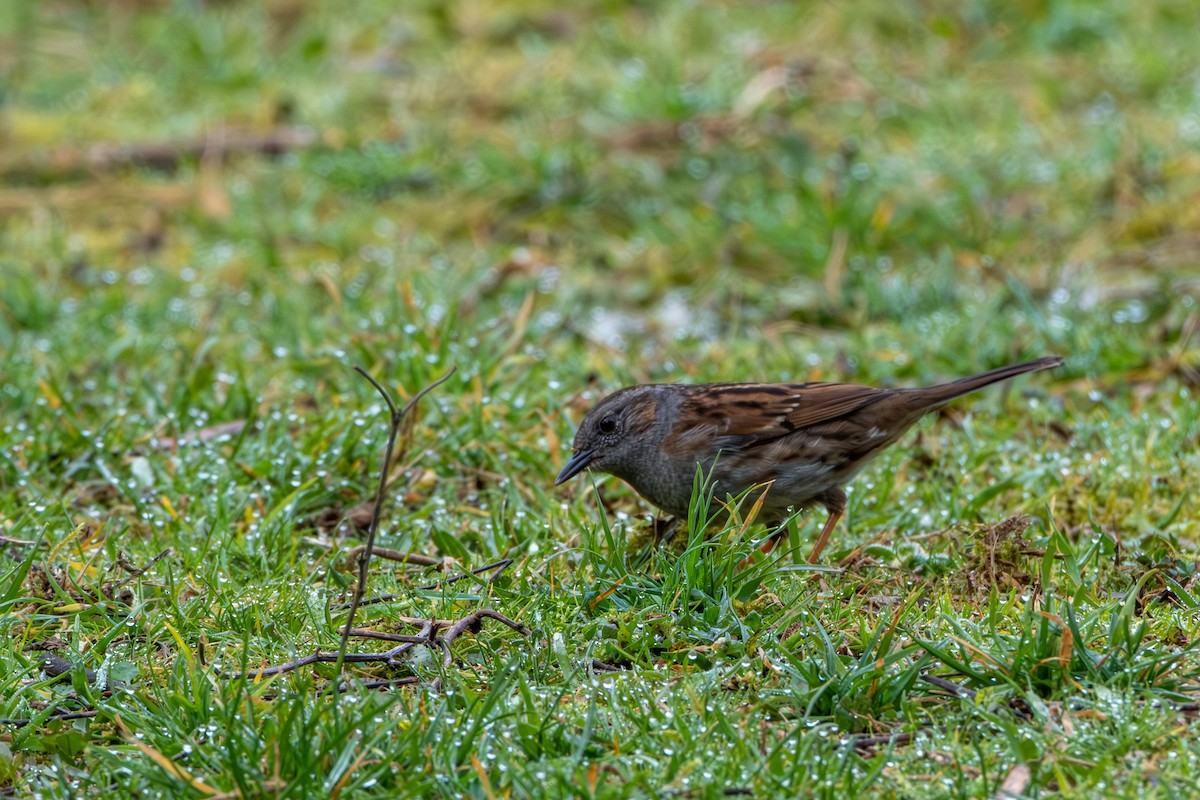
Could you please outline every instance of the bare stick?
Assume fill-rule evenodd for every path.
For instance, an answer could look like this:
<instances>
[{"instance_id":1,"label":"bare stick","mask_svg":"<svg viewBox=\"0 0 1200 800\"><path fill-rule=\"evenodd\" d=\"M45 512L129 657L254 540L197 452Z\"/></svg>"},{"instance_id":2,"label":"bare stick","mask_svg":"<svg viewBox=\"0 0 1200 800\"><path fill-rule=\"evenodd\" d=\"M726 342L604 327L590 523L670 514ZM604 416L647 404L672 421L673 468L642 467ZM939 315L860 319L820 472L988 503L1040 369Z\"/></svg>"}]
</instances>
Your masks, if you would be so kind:
<instances>
[{"instance_id":1,"label":"bare stick","mask_svg":"<svg viewBox=\"0 0 1200 800\"><path fill-rule=\"evenodd\" d=\"M34 541L18 539L2 535L0 535L0 544L8 544L24 546L35 546L39 544L39 541Z\"/></svg>"},{"instance_id":2,"label":"bare stick","mask_svg":"<svg viewBox=\"0 0 1200 800\"><path fill-rule=\"evenodd\" d=\"M362 652L330 653L318 651L286 663L229 675L230 679L250 678L257 680L293 671L316 663L377 663L394 668L402 666L401 656L418 646L436 649L443 655L443 667L448 669L452 662L450 647L456 639L467 633L474 633L480 631L485 619L497 620L525 637L531 633L526 626L490 609L477 609L460 620L403 617L400 621L421 629L414 635L389 634L368 629L347 627L342 629L343 636L353 636L357 638L368 638L396 643L391 650L380 652Z\"/></svg>"},{"instance_id":3,"label":"bare stick","mask_svg":"<svg viewBox=\"0 0 1200 800\"><path fill-rule=\"evenodd\" d=\"M890 745L901 746L909 744L916 737L916 732L909 731L875 736L862 736L850 739L849 743L853 745L855 749L864 750L873 748L880 745Z\"/></svg>"},{"instance_id":4,"label":"bare stick","mask_svg":"<svg viewBox=\"0 0 1200 800\"><path fill-rule=\"evenodd\" d=\"M969 701L974 702L977 692L952 681L932 675L926 674L921 674L920 679L928 683Z\"/></svg>"},{"instance_id":5,"label":"bare stick","mask_svg":"<svg viewBox=\"0 0 1200 800\"><path fill-rule=\"evenodd\" d=\"M444 563L443 559L412 553L382 548L372 548L371 556L413 565L425 567L435 567L440 566ZM350 559L359 558L366 553L366 545L362 545L349 550L346 555Z\"/></svg>"},{"instance_id":6,"label":"bare stick","mask_svg":"<svg viewBox=\"0 0 1200 800\"><path fill-rule=\"evenodd\" d=\"M375 639L376 640L407 644L423 644L428 641L428 637L387 633L388 632L376 631L366 628L351 628L350 635L357 638ZM438 620L439 623L446 621Z\"/></svg>"},{"instance_id":7,"label":"bare stick","mask_svg":"<svg viewBox=\"0 0 1200 800\"><path fill-rule=\"evenodd\" d=\"M213 672L222 677L259 680L290 672L318 663L333 663L339 676L347 663L376 663L391 668L404 666L403 656L415 647L421 646L441 652L443 669L453 665L452 644L465 633L478 633L486 619L497 620L525 637L532 633L526 626L490 609L477 609L460 620L401 617L400 622L419 628L415 635L394 634L353 627L357 611L365 603L385 601L393 596L364 601L371 559L376 554L403 562L443 567L447 562L416 554L374 549L390 470L402 422L423 396L448 379L456 370L451 370L413 396L403 408L398 408L388 392L360 366L354 369L370 382L387 404L389 411L389 433L365 544L351 551L358 559L358 581L350 600L345 624L340 630L340 643L335 653L318 651L288 662L224 676L216 666ZM512 563L512 559L502 559L422 589L432 589L485 573L488 581L493 580ZM384 652L349 652L350 636L393 642L396 646ZM417 681L405 678L376 684L380 686L403 686ZM336 696L349 684L343 683L329 687Z\"/></svg>"},{"instance_id":8,"label":"bare stick","mask_svg":"<svg viewBox=\"0 0 1200 800\"><path fill-rule=\"evenodd\" d=\"M474 575L479 575L485 572L492 572L488 577L488 581L494 581L498 576L502 572L513 563L513 559L507 558L471 570L467 573L462 573L449 578L444 583L438 582L417 587L417 591L432 591L450 585ZM407 595L393 593L362 600L360 607L369 605L390 602L397 599L406 599ZM415 563L409 559L410 563Z\"/></svg>"},{"instance_id":9,"label":"bare stick","mask_svg":"<svg viewBox=\"0 0 1200 800\"><path fill-rule=\"evenodd\" d=\"M303 128L280 128L263 134L252 131L232 129L219 130L210 135L173 141L149 142L130 145L105 143L86 148L61 148L44 159L7 159L0 162L0 175L7 177L29 176L62 180L82 171L105 172L129 166L166 170L178 169L180 161L245 153L272 156L310 147L319 141L317 133Z\"/></svg>"},{"instance_id":10,"label":"bare stick","mask_svg":"<svg viewBox=\"0 0 1200 800\"><path fill-rule=\"evenodd\" d=\"M366 689L380 689L400 687L412 685L419 683L420 679L414 676L409 676L404 678L373 680L362 682L362 687ZM344 691L346 688L346 684L342 684L338 691Z\"/></svg>"},{"instance_id":11,"label":"bare stick","mask_svg":"<svg viewBox=\"0 0 1200 800\"><path fill-rule=\"evenodd\" d=\"M147 573L154 565L172 552L172 548L167 548L151 559L144 567L138 568L133 567L125 558L123 553L119 555L117 565L127 573L127 577L109 589L110 593L124 586L131 581Z\"/></svg>"},{"instance_id":12,"label":"bare stick","mask_svg":"<svg viewBox=\"0 0 1200 800\"><path fill-rule=\"evenodd\" d=\"M81 719L94 718L100 713L96 710L88 710L90 711L72 712L56 712L47 717L46 721L58 720L63 721ZM0 718L0 726L23 727L33 723L32 718Z\"/></svg>"},{"instance_id":13,"label":"bare stick","mask_svg":"<svg viewBox=\"0 0 1200 800\"><path fill-rule=\"evenodd\" d=\"M353 624L355 615L365 593L369 574L369 565L380 520L381 510L386 491L388 475L401 424L405 416L423 396L450 378L456 368L452 367L448 372L415 394L402 409L398 409L387 390L361 367L356 365L355 370L372 384L388 406L390 413L389 433L373 510L364 547L359 557L359 573L339 647L336 670L339 675L347 655L350 629Z\"/></svg>"}]
</instances>

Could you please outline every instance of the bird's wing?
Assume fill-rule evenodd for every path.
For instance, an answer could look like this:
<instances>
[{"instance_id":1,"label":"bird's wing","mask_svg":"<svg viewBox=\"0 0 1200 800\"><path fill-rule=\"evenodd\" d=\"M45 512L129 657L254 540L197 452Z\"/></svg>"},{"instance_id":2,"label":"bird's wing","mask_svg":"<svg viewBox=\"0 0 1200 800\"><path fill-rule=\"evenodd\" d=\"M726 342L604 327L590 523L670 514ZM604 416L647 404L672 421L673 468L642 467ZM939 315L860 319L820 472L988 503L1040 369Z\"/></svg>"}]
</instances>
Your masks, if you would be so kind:
<instances>
[{"instance_id":1,"label":"bird's wing","mask_svg":"<svg viewBox=\"0 0 1200 800\"><path fill-rule=\"evenodd\" d=\"M678 445L701 447L706 439L709 447L747 446L780 438L804 429L835 421L894 392L855 384L810 383L806 384L716 384L695 386L684 401L679 429L675 433Z\"/></svg>"}]
</instances>

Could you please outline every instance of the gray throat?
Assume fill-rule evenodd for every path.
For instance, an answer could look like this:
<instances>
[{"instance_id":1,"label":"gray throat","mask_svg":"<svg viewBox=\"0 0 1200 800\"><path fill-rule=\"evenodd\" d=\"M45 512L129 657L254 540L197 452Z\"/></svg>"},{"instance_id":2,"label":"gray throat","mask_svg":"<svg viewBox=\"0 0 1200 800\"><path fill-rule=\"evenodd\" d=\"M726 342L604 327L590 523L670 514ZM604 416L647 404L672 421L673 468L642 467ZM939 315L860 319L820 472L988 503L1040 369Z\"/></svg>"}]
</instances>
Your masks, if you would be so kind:
<instances>
[{"instance_id":1,"label":"gray throat","mask_svg":"<svg viewBox=\"0 0 1200 800\"><path fill-rule=\"evenodd\" d=\"M696 462L688 459L672 458L662 446L672 432L682 399L676 386L655 386L655 420L650 429L628 448L620 464L612 465L610 472L631 485L642 497L668 513L682 517L687 516L692 496L693 479L696 472ZM704 464L706 469L712 465Z\"/></svg>"}]
</instances>

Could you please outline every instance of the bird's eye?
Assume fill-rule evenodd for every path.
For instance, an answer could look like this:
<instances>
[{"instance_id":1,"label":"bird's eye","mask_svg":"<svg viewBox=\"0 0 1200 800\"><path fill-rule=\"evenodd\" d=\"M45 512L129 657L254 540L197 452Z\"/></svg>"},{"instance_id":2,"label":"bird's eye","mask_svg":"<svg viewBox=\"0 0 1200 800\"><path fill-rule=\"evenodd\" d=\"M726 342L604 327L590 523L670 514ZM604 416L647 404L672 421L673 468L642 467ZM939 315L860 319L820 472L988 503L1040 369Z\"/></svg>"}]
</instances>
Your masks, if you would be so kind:
<instances>
[{"instance_id":1,"label":"bird's eye","mask_svg":"<svg viewBox=\"0 0 1200 800\"><path fill-rule=\"evenodd\" d=\"M615 418L611 416L606 416L599 421L598 428L601 433L610 434L616 430L617 424Z\"/></svg>"}]
</instances>

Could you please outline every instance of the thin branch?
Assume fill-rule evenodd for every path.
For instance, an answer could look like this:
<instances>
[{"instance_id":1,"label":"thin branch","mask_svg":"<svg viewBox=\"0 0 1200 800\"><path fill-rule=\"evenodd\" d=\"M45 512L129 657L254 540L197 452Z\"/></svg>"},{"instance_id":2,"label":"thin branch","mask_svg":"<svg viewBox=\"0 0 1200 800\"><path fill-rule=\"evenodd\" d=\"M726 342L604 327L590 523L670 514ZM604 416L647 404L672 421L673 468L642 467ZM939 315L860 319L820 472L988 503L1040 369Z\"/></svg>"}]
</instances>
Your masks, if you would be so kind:
<instances>
[{"instance_id":1,"label":"thin branch","mask_svg":"<svg viewBox=\"0 0 1200 800\"><path fill-rule=\"evenodd\" d=\"M413 685L419 683L420 679L414 675L401 678L374 680L362 682L362 687L369 690L374 689L392 688ZM346 691L348 685L342 684L339 688L339 692Z\"/></svg>"},{"instance_id":2,"label":"thin branch","mask_svg":"<svg viewBox=\"0 0 1200 800\"><path fill-rule=\"evenodd\" d=\"M110 594L121 588L131 581L145 574L156 564L172 552L172 548L167 548L154 557L143 567L137 568L128 562L123 553L119 555L117 565L127 573L127 577L114 585L109 590Z\"/></svg>"},{"instance_id":3,"label":"thin branch","mask_svg":"<svg viewBox=\"0 0 1200 800\"><path fill-rule=\"evenodd\" d=\"M413 553L383 548L373 548L371 552L371 558L377 557L406 564L424 567L438 567L444 563L444 559ZM367 549L367 545L360 545L346 552L347 559L361 558Z\"/></svg>"},{"instance_id":4,"label":"thin branch","mask_svg":"<svg viewBox=\"0 0 1200 800\"><path fill-rule=\"evenodd\" d=\"M381 652L316 652L289 662L231 675L230 679L250 678L255 681L300 669L317 663L378 663L394 668L403 666L402 656L417 646L436 648L443 656L443 666L448 669L452 662L450 647L456 639L465 633L474 633L481 630L484 619L492 619L501 622L526 637L531 633L526 626L490 609L477 609L460 620L402 618L403 622L421 627L416 635L400 635L347 627L342 629L343 637L347 639L351 636L397 642L397 647Z\"/></svg>"},{"instance_id":5,"label":"thin branch","mask_svg":"<svg viewBox=\"0 0 1200 800\"><path fill-rule=\"evenodd\" d=\"M48 717L43 721L64 721L93 718L97 716L99 712L96 710L72 712L55 712ZM32 718L0 718L0 726L23 727L33 723Z\"/></svg>"},{"instance_id":6,"label":"thin branch","mask_svg":"<svg viewBox=\"0 0 1200 800\"><path fill-rule=\"evenodd\" d=\"M908 731L891 734L872 736L863 736L852 738L850 742L856 750L867 750L882 745L902 746L911 743L918 732Z\"/></svg>"},{"instance_id":7,"label":"thin branch","mask_svg":"<svg viewBox=\"0 0 1200 800\"><path fill-rule=\"evenodd\" d=\"M491 571L488 580L493 582L498 575L513 563L513 559L502 559L502 560L475 568L466 573L462 573L452 577L443 582L437 582L423 586L417 587L417 591L433 591L466 579L472 576ZM399 599L407 599L407 595L393 593L363 600L359 607L389 602ZM348 604L340 607L345 608ZM376 551L377 556L380 551Z\"/></svg>"},{"instance_id":8,"label":"thin branch","mask_svg":"<svg viewBox=\"0 0 1200 800\"><path fill-rule=\"evenodd\" d=\"M977 692L952 681L935 676L926 674L921 674L920 679L939 688L943 689L957 696L972 702L976 699Z\"/></svg>"},{"instance_id":9,"label":"thin branch","mask_svg":"<svg viewBox=\"0 0 1200 800\"><path fill-rule=\"evenodd\" d=\"M62 678L69 675L78 667L73 662L51 653L46 653L39 659L39 666L44 674L49 678ZM96 684L98 677L96 671L84 668L85 681L90 685ZM116 687L125 686L125 682L109 678L104 689L110 690Z\"/></svg>"},{"instance_id":10,"label":"thin branch","mask_svg":"<svg viewBox=\"0 0 1200 800\"><path fill-rule=\"evenodd\" d=\"M364 601L371 560L376 555L407 563L426 566L444 566L446 562L428 556L374 548L391 466L403 422L422 397L450 378L454 368L416 393L403 408L398 408L387 390L360 366L354 369L372 385L384 400L389 410L389 432L365 543L349 552L358 558L358 580L348 605L346 621L340 630L340 642L335 652L318 651L285 663L229 675L230 680L248 678L257 681L320 663L333 663L338 676L346 663L377 663L392 668L404 666L403 656L418 645L437 650L442 654L442 667L447 670L453 663L452 644L465 633L478 633L486 619L499 621L526 637L532 633L524 625L490 609L478 609L459 620L402 617L401 622L420 628L415 635L394 634L353 627L358 609L366 603L383 602L396 596L392 595ZM491 572L487 580L494 580L498 574L512 564L512 559L502 559L421 589L430 590L478 575ZM350 636L393 642L396 646L384 652L350 652L349 645ZM417 680L405 678L379 685L406 685ZM330 687L336 695L345 689L345 683ZM214 672L223 678L221 671L214 667Z\"/></svg>"},{"instance_id":11,"label":"thin branch","mask_svg":"<svg viewBox=\"0 0 1200 800\"><path fill-rule=\"evenodd\" d=\"M4 535L0 535L0 545L36 546L40 543L37 541L24 540L10 537ZM48 546L48 542L42 545L44 546Z\"/></svg>"},{"instance_id":12,"label":"thin branch","mask_svg":"<svg viewBox=\"0 0 1200 800\"><path fill-rule=\"evenodd\" d=\"M389 392L362 367L356 365L354 369L373 386L387 404L390 414L389 434L370 522L363 550L359 556L359 579L353 595L338 651L337 670L339 675L348 650L349 630L353 624L356 613L365 593L369 574L369 567L386 491L390 467L401 424L404 418L423 396L450 378L455 371L454 366L442 376L416 393L404 407L398 410Z\"/></svg>"},{"instance_id":13,"label":"thin branch","mask_svg":"<svg viewBox=\"0 0 1200 800\"><path fill-rule=\"evenodd\" d=\"M318 651L314 653L283 664L266 667L245 673L236 673L228 677L234 680L245 677L249 677L255 680L259 680L299 669L317 663L357 663L379 661L378 654L368 653L356 653L326 652Z\"/></svg>"},{"instance_id":14,"label":"thin branch","mask_svg":"<svg viewBox=\"0 0 1200 800\"><path fill-rule=\"evenodd\" d=\"M357 638L362 638L399 643L414 644L426 644L429 640L429 636L395 634L382 631L375 631L368 628L351 628L350 635ZM438 623L446 621L438 620Z\"/></svg>"},{"instance_id":15,"label":"thin branch","mask_svg":"<svg viewBox=\"0 0 1200 800\"><path fill-rule=\"evenodd\" d=\"M0 162L0 175L7 178L32 176L42 179L62 180L84 171L105 172L126 167L146 167L165 171L177 169L182 161L239 154L274 156L299 149L308 149L319 142L317 133L303 128L280 128L264 133L234 129L219 130L207 135L177 140L128 144L101 143L87 148L62 148L43 158L31 159L6 159Z\"/></svg>"}]
</instances>

